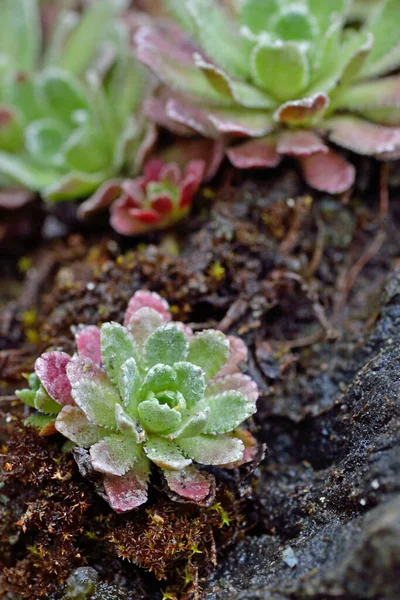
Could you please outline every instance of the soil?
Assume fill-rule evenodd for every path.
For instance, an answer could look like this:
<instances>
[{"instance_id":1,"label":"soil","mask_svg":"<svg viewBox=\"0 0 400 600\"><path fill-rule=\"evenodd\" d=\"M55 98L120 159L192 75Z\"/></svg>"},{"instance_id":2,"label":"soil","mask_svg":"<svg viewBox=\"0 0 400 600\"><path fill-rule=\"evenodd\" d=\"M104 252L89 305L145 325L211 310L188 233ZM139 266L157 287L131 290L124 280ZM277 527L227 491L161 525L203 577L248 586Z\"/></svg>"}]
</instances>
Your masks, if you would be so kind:
<instances>
[{"instance_id":1,"label":"soil","mask_svg":"<svg viewBox=\"0 0 400 600\"><path fill-rule=\"evenodd\" d=\"M16 464L23 443L39 474L36 480L27 474L33 463L23 459L12 471L3 468L1 548L4 571L0 581L3 598L186 599L222 600L355 599L396 599L400 597L400 373L398 347L400 334L400 206L396 189L391 190L389 208L385 204L386 186L379 187L379 170L374 163L361 163L358 185L351 197L337 198L310 193L303 185L296 171L286 168L256 179L226 170L217 185L202 191L192 218L173 231L132 241L110 234L102 222L80 232L69 207L59 207L57 216L67 222L70 231L60 238L43 240L20 252L8 252L2 262L2 316L0 322L1 405L5 415L3 465ZM264 459L250 471L242 470L228 477L219 470L217 499L231 524L227 525L202 509L173 504L160 489L155 489L149 507L116 521L76 469L70 455L62 455L59 440L36 439L17 420L24 410L12 395L40 352L51 346L73 352L71 325L121 319L130 295L140 287L157 291L169 301L176 319L190 323L195 328L212 327L243 337L250 351L248 370L262 391L252 429L267 451ZM162 534L169 541L167 526L180 527L186 544L196 539L201 553L192 558L190 552L158 557L166 571L157 571L143 549L128 547L127 531L134 541L142 529L157 535L150 517L156 513L164 519ZM74 495L90 507L70 522L71 547L66 547L64 559L48 549L58 542L50 521L60 502L68 506L68 498L54 471L54 461L62 460L59 477L72 477ZM84 542L81 530L96 531L97 540ZM58 232L59 223L54 215L46 231ZM39 516L38 505L46 500L49 514ZM173 513L183 520L177 526L168 520ZM45 560L31 551L46 552ZM25 589L16 579L26 577ZM118 542L110 545L110 531Z\"/></svg>"}]
</instances>

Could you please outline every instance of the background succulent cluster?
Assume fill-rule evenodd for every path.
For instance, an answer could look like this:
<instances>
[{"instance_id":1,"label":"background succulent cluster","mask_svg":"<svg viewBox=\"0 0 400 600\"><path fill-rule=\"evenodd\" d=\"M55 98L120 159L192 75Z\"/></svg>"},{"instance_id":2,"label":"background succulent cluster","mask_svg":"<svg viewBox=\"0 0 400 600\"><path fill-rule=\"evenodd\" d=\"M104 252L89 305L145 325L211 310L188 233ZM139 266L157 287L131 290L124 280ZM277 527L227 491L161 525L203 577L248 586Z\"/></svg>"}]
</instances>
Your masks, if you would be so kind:
<instances>
[{"instance_id":1,"label":"background succulent cluster","mask_svg":"<svg viewBox=\"0 0 400 600\"><path fill-rule=\"evenodd\" d=\"M70 11L60 11L48 38L44 37L39 6L36 0L3 0L1 9L0 38L0 185L7 187L21 186L40 193L48 201L80 198L90 194L109 178L119 173L128 165L134 164L136 154L144 133L144 122L140 115L140 107L145 88L144 73L130 50L128 30L115 19L120 10L115 0L100 0L91 4L82 14Z\"/></svg>"},{"instance_id":2,"label":"background succulent cluster","mask_svg":"<svg viewBox=\"0 0 400 600\"><path fill-rule=\"evenodd\" d=\"M155 293L140 291L129 302L123 326L116 323L104 323L100 329L95 326L79 327L76 332L77 354L72 357L61 351L47 352L37 359L34 372L29 381L31 389L17 391L19 398L39 411L27 420L28 424L39 427L43 436L59 431L81 450L75 454L80 470L88 476L93 470L104 475L103 483L106 497L114 510L122 512L132 509L147 501L147 483L152 462L160 468L171 491L193 502L212 501L214 486L213 476L195 468L194 463L232 468L255 458L256 442L249 432L237 428L256 411L257 386L248 376L240 372L239 364L246 359L247 351L242 341L211 329L195 333L181 323L172 323L168 304Z\"/></svg>"},{"instance_id":3,"label":"background succulent cluster","mask_svg":"<svg viewBox=\"0 0 400 600\"><path fill-rule=\"evenodd\" d=\"M355 177L354 167L327 145L327 140L347 149L385 159L397 156L400 148L399 109L399 75L382 76L400 67L400 50L396 24L400 17L399 0L382 0L366 11L362 23L353 23L360 11L351 12L352 3L345 0L322 2L315 0L241 0L231 3L208 0L164 0L176 23L143 28L137 33L138 57L157 74L164 85L162 93L148 105L148 114L153 119L177 132L182 129L214 138L223 137L227 142L229 159L238 168L277 166L283 156L296 156L309 184L316 189L333 193L343 192L351 186ZM239 144L231 143L239 136L250 140Z\"/></svg>"},{"instance_id":4,"label":"background succulent cluster","mask_svg":"<svg viewBox=\"0 0 400 600\"><path fill-rule=\"evenodd\" d=\"M297 159L308 183L317 190L339 193L349 189L355 180L355 167L333 148L337 146L384 160L400 156L400 79L395 70L400 66L400 48L397 31L400 14L400 0L369 0L364 11L357 0L296 0L162 0L160 9L146 15L127 8L129 3L112 0L93 2L80 12L54 10L57 17L48 24L36 0L7 0L3 1L0 40L0 186L9 193L0 194L0 206L17 207L29 198L24 192L34 190L50 201L85 198L101 188L80 212L81 219L112 205L111 225L121 233L130 235L171 225L187 214L201 179L215 173L225 153L236 168L268 168L277 166L285 155ZM156 125L172 132L175 151L161 153L174 159L174 164L158 169L157 191L132 178L151 152L158 154ZM180 204L181 167L191 174L183 174L182 185L197 174L184 203ZM181 146L183 138L195 144ZM206 160L202 169L196 161Z\"/></svg>"}]
</instances>

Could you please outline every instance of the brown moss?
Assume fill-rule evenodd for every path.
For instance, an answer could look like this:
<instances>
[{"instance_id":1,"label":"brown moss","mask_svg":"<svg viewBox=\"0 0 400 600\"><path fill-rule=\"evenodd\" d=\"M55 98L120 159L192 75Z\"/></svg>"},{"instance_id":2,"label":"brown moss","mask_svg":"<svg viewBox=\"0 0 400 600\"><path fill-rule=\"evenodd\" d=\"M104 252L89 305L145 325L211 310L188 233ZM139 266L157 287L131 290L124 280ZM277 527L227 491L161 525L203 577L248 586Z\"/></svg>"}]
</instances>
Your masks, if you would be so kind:
<instances>
[{"instance_id":1,"label":"brown moss","mask_svg":"<svg viewBox=\"0 0 400 600\"><path fill-rule=\"evenodd\" d=\"M173 503L162 491L152 489L150 501L145 507L132 513L117 515L94 491L92 484L80 476L71 454L61 452L62 439L40 437L33 428L26 428L17 419L10 426L9 439L0 456L3 507L0 502L2 522L0 533L2 572L0 576L0 591L18 594L24 599L61 598L60 590L73 569L87 565L100 565L102 576L111 582L123 577L130 589L135 589L140 572L132 563L151 573L159 580L163 579L174 593L184 590L187 597L199 589L199 577L204 576L214 565L219 551L237 537L245 521L240 514L244 506L232 490L233 481L219 490L215 505L207 509L186 504Z\"/></svg>"}]
</instances>

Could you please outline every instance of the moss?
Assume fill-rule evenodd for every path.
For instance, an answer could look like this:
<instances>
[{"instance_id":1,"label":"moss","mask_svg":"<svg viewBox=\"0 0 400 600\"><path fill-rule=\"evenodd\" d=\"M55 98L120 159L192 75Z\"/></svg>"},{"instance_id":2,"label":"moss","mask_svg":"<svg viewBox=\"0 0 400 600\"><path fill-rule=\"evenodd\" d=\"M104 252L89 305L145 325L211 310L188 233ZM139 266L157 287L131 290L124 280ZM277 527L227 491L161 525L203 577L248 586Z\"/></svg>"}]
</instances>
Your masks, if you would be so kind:
<instances>
[{"instance_id":1,"label":"moss","mask_svg":"<svg viewBox=\"0 0 400 600\"><path fill-rule=\"evenodd\" d=\"M13 421L7 444L3 448L0 457L2 492L0 503L1 524L0 537L3 572L0 576L0 590L31 600L42 598L62 598L64 587L73 570L92 565L100 566L101 576L93 598L124 598L124 588L137 595L125 597L139 599L149 597L156 598L160 585L155 583L155 579L164 581L171 593L179 595L184 589L186 595L199 590L199 579L211 570L216 562L218 552L237 537L245 521L240 513L245 506L225 483L217 493L216 504L207 509L187 504L177 504L168 498L162 489L153 490L149 503L144 509L122 515L115 514L95 492L93 484L81 476L70 453L62 452L62 437L43 438L32 428L25 428L18 419ZM144 592L141 572L132 563L153 574L154 578L149 583L152 592ZM109 581L108 592L99 586ZM125 582L121 589L120 580Z\"/></svg>"}]
</instances>

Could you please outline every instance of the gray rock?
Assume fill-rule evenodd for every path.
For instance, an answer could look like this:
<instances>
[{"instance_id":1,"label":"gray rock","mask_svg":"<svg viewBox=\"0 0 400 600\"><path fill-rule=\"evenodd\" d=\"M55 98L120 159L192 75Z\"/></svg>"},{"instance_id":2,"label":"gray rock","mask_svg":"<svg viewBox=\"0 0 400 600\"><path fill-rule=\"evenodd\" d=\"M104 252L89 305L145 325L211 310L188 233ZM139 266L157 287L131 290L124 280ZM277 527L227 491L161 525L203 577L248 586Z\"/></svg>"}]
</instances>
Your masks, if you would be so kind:
<instances>
[{"instance_id":1,"label":"gray rock","mask_svg":"<svg viewBox=\"0 0 400 600\"><path fill-rule=\"evenodd\" d=\"M400 273L395 273L385 290L380 317L371 334L349 359L346 351L346 366L341 365L340 345L320 349L338 365L339 378L346 372L347 385L345 393L337 393L334 405L299 422L275 415L262 421L264 439L269 445L269 455L261 468L258 490L264 521L264 534L242 540L220 565L209 581L204 594L204 600L323 600L331 598L343 600L394 600L400 597ZM332 388L340 388L334 373L331 377Z\"/></svg>"}]
</instances>

